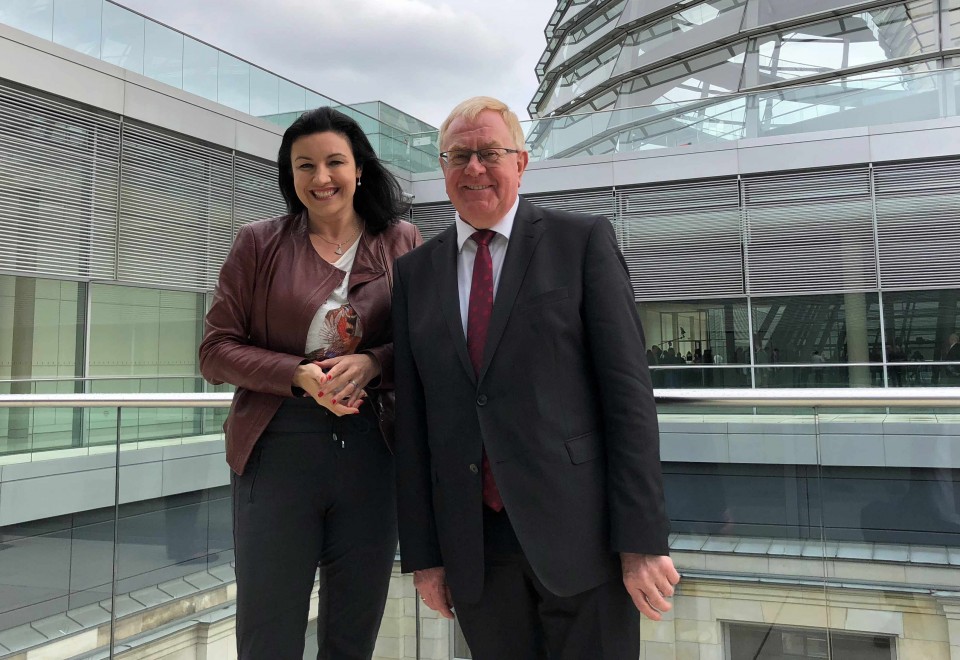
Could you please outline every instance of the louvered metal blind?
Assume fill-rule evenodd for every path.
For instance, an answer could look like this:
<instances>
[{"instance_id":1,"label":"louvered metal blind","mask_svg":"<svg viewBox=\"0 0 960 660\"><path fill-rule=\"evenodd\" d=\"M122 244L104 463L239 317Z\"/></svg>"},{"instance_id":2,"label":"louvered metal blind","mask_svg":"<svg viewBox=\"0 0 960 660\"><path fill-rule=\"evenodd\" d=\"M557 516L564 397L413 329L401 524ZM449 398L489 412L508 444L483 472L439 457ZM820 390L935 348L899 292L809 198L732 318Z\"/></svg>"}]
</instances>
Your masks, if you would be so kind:
<instances>
[{"instance_id":1,"label":"louvered metal blind","mask_svg":"<svg viewBox=\"0 0 960 660\"><path fill-rule=\"evenodd\" d=\"M622 234L620 239L621 247L631 273L635 294L638 300L673 299L692 296L711 297L743 294L743 275L738 184L735 178L649 186L617 190L617 196Z\"/></svg>"},{"instance_id":2,"label":"louvered metal blind","mask_svg":"<svg viewBox=\"0 0 960 660\"><path fill-rule=\"evenodd\" d=\"M611 222L615 222L615 213L616 209L615 198L612 189L601 189L589 191L575 191L530 195L523 195L529 201L544 208L600 215L607 217Z\"/></svg>"},{"instance_id":3,"label":"louvered metal blind","mask_svg":"<svg viewBox=\"0 0 960 660\"><path fill-rule=\"evenodd\" d=\"M448 202L413 206L411 212L411 220L419 229L424 240L429 240L454 222L455 212L453 205Z\"/></svg>"},{"instance_id":4,"label":"louvered metal blind","mask_svg":"<svg viewBox=\"0 0 960 660\"><path fill-rule=\"evenodd\" d=\"M621 230L616 215L616 199L612 189L561 192L524 196L532 203L544 208L599 215L606 217L614 226L619 240L621 236Z\"/></svg>"},{"instance_id":5,"label":"louvered metal blind","mask_svg":"<svg viewBox=\"0 0 960 660\"><path fill-rule=\"evenodd\" d=\"M30 275L112 279L114 275L118 175L119 125L118 118L23 91L13 86L0 84L0 268Z\"/></svg>"},{"instance_id":6,"label":"louvered metal blind","mask_svg":"<svg viewBox=\"0 0 960 660\"><path fill-rule=\"evenodd\" d=\"M276 217L286 213L286 206L277 184L277 165L237 154L234 158L234 212L233 233L224 244L213 245L211 249L211 257L214 268L212 283L216 282L219 268L225 260L236 234L243 225L259 220Z\"/></svg>"},{"instance_id":7,"label":"louvered metal blind","mask_svg":"<svg viewBox=\"0 0 960 660\"><path fill-rule=\"evenodd\" d=\"M234 232L238 231L240 227L253 221L276 217L286 213L286 207L277 182L277 167L275 163L269 163L238 155L235 158L234 183Z\"/></svg>"},{"instance_id":8,"label":"louvered metal blind","mask_svg":"<svg viewBox=\"0 0 960 660\"><path fill-rule=\"evenodd\" d=\"M960 286L960 160L943 160L920 163L887 164L875 167L874 173L881 284L886 289L951 288Z\"/></svg>"},{"instance_id":9,"label":"louvered metal blind","mask_svg":"<svg viewBox=\"0 0 960 660\"><path fill-rule=\"evenodd\" d=\"M213 287L224 253L224 246L229 246L232 236L231 194L233 188L232 155L228 152L126 121L123 128L123 149L121 157L121 187L118 277L121 281L203 290Z\"/></svg>"},{"instance_id":10,"label":"louvered metal blind","mask_svg":"<svg viewBox=\"0 0 960 660\"><path fill-rule=\"evenodd\" d=\"M744 177L742 183L745 209L750 292L758 294L838 291L876 288L877 279L869 167Z\"/></svg>"}]
</instances>

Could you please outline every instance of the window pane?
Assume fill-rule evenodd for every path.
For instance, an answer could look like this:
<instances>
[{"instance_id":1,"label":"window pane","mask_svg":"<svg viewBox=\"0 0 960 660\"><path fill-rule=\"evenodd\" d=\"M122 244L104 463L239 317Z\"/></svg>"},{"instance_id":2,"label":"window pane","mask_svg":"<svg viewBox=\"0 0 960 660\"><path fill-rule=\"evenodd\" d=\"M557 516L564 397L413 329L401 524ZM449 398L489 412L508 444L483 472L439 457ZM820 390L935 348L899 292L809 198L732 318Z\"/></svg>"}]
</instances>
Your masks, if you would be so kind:
<instances>
[{"instance_id":1,"label":"window pane","mask_svg":"<svg viewBox=\"0 0 960 660\"><path fill-rule=\"evenodd\" d=\"M181 383L183 378L199 374L197 355L203 315L203 294L155 289L95 284L91 286L90 376L136 376L168 379ZM135 391L150 391L146 379L134 380Z\"/></svg>"},{"instance_id":2,"label":"window pane","mask_svg":"<svg viewBox=\"0 0 960 660\"><path fill-rule=\"evenodd\" d=\"M54 6L53 41L74 50L99 58L101 53L101 20L103 0L72 0L56 2Z\"/></svg>"},{"instance_id":3,"label":"window pane","mask_svg":"<svg viewBox=\"0 0 960 660\"><path fill-rule=\"evenodd\" d=\"M651 367L655 387L748 387L750 383L749 370L749 332L746 300L738 299L663 301L640 303L638 307L648 346L647 359ZM738 364L745 367L729 367Z\"/></svg>"},{"instance_id":4,"label":"window pane","mask_svg":"<svg viewBox=\"0 0 960 660\"><path fill-rule=\"evenodd\" d=\"M125 9L106 1L103 5L103 23L101 60L138 73L143 73L144 33L144 18Z\"/></svg>"},{"instance_id":5,"label":"window pane","mask_svg":"<svg viewBox=\"0 0 960 660\"><path fill-rule=\"evenodd\" d=\"M250 65L236 58L218 51L218 102L242 112L250 112Z\"/></svg>"},{"instance_id":6,"label":"window pane","mask_svg":"<svg viewBox=\"0 0 960 660\"><path fill-rule=\"evenodd\" d=\"M144 74L153 79L181 89L183 85L184 45L184 39L183 35L166 27L147 20L145 27L145 41Z\"/></svg>"},{"instance_id":7,"label":"window pane","mask_svg":"<svg viewBox=\"0 0 960 660\"><path fill-rule=\"evenodd\" d=\"M183 54L183 89L187 91L216 102L218 97L218 51L211 47L189 37L184 37Z\"/></svg>"},{"instance_id":8,"label":"window pane","mask_svg":"<svg viewBox=\"0 0 960 660\"><path fill-rule=\"evenodd\" d=\"M83 284L75 282L0 275L0 380L11 381L0 385L0 394L73 393L77 384L74 379L83 374L83 342L82 337L86 304ZM74 411L67 409L0 408L0 454L15 453L71 446L76 433ZM38 383L33 379L46 379Z\"/></svg>"},{"instance_id":9,"label":"window pane","mask_svg":"<svg viewBox=\"0 0 960 660\"><path fill-rule=\"evenodd\" d=\"M0 7L0 23L4 23L18 29L48 40L52 39L53 13L53 0L7 0L6 6Z\"/></svg>"},{"instance_id":10,"label":"window pane","mask_svg":"<svg viewBox=\"0 0 960 660\"><path fill-rule=\"evenodd\" d=\"M892 366L888 368L889 384L896 386L960 386L960 344L957 339L960 332L960 288L947 290L890 292L884 294L884 316L887 341L887 361L893 363L909 363L903 366ZM932 362L954 362L959 366L923 364Z\"/></svg>"},{"instance_id":11,"label":"window pane","mask_svg":"<svg viewBox=\"0 0 960 660\"><path fill-rule=\"evenodd\" d=\"M811 296L794 296L753 299L754 360L757 366L766 368L758 372L757 386L780 385L785 381L800 384L806 372L787 370L784 377L776 376L782 372L773 366L786 364L811 364L815 371L824 369L823 365L857 363L864 365L839 372L833 377L837 385L863 386L882 385L882 369L866 363L882 361L878 295L874 293L848 293L842 294Z\"/></svg>"}]
</instances>

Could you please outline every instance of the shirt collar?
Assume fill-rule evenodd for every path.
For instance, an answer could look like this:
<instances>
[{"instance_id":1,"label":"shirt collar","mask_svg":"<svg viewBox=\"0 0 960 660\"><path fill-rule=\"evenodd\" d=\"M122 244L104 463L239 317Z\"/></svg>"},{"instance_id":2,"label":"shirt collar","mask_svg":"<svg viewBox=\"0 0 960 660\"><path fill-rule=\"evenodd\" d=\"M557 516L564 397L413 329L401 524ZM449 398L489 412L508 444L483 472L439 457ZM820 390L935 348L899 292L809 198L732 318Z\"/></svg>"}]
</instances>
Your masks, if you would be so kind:
<instances>
[{"instance_id":1,"label":"shirt collar","mask_svg":"<svg viewBox=\"0 0 960 660\"><path fill-rule=\"evenodd\" d=\"M489 229L509 240L512 229L519 204L519 195L514 204L504 217ZM461 218L458 212L455 215L455 224L457 232L457 240L458 252L462 250L464 245L477 230Z\"/></svg>"}]
</instances>

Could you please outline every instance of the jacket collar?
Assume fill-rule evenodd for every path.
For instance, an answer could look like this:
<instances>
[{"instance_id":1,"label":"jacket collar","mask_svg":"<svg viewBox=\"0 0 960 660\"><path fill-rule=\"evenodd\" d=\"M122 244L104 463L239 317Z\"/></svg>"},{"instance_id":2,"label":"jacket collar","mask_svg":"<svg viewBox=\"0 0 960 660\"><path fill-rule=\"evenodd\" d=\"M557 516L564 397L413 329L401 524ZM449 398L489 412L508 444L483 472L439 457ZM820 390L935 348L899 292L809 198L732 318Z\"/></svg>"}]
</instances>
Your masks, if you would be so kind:
<instances>
[{"instance_id":1,"label":"jacket collar","mask_svg":"<svg viewBox=\"0 0 960 660\"><path fill-rule=\"evenodd\" d=\"M383 261L381 248L383 239L383 232L376 235L370 234L365 225L359 239L359 243L350 276L350 288L375 279L386 273L386 267ZM311 250L314 249L310 242L307 226L306 210L299 214L298 221L299 227L303 234L304 245ZM331 263L330 267L334 268Z\"/></svg>"}]
</instances>

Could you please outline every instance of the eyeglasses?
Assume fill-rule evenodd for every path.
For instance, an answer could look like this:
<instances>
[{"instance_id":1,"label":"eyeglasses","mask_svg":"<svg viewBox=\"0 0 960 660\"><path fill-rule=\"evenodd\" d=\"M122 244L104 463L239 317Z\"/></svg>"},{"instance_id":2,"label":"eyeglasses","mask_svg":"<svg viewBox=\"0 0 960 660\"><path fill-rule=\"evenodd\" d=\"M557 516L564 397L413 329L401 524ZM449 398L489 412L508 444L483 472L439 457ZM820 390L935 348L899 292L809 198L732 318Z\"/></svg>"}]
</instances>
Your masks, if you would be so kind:
<instances>
[{"instance_id":1,"label":"eyeglasses","mask_svg":"<svg viewBox=\"0 0 960 660\"><path fill-rule=\"evenodd\" d=\"M496 148L491 147L478 150L458 150L442 152L439 155L444 164L449 167L455 169L465 168L469 163L473 155L476 153L479 163L488 166L496 166L502 158L509 154L516 154L521 152L517 149L503 148L502 147Z\"/></svg>"}]
</instances>

